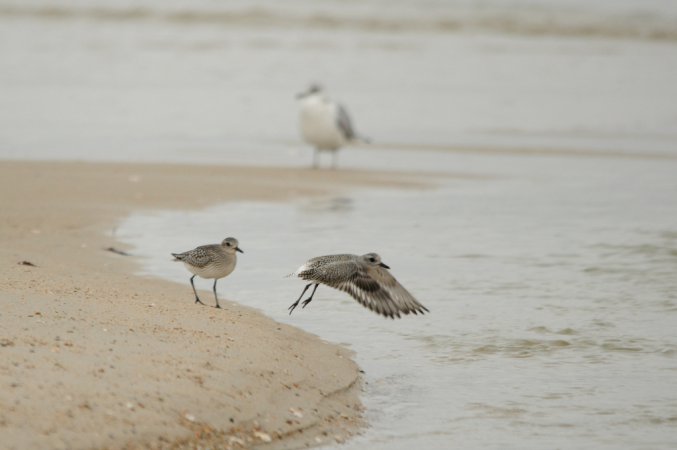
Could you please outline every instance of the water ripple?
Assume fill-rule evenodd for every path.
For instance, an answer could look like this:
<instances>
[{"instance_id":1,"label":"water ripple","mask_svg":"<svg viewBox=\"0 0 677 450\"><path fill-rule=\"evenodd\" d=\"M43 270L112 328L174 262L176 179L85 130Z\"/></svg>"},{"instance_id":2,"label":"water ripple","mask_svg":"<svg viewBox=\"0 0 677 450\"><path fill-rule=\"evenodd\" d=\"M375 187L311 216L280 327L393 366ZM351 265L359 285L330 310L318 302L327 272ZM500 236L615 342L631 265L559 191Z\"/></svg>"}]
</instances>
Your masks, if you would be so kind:
<instances>
[{"instance_id":1,"label":"water ripple","mask_svg":"<svg viewBox=\"0 0 677 450\"><path fill-rule=\"evenodd\" d=\"M674 357L677 353L677 345L643 338L629 337L595 339L579 335L579 331L569 328L551 332L547 327L539 326L529 330L539 334L557 335L568 338L523 338L505 339L488 337L484 340L492 343L481 343L471 339L443 335L409 336L408 339L421 342L430 353L430 358L439 365L451 362L475 362L497 357L502 358L518 359L538 357L556 358L559 363L567 359L582 359L589 363L601 363L622 354L652 354L667 357ZM558 356L564 351L568 356Z\"/></svg>"}]
</instances>

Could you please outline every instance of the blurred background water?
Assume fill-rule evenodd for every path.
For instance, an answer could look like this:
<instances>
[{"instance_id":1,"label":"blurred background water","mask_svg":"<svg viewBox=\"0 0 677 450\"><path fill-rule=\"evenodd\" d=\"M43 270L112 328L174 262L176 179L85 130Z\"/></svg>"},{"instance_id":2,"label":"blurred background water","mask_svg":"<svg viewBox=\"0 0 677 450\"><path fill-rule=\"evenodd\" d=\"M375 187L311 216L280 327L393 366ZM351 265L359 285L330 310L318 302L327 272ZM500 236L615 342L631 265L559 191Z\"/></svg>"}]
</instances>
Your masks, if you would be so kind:
<instances>
[{"instance_id":1,"label":"blurred background water","mask_svg":"<svg viewBox=\"0 0 677 450\"><path fill-rule=\"evenodd\" d=\"M341 448L673 448L677 442L677 111L677 2L673 1L396 1L256 2L194 1L0 1L0 154L1 158L309 166L312 152L298 140L295 93L318 80L351 111L358 129L375 140L372 146L340 151L341 168L418 171L438 186L419 190L348 190L333 197L278 204L235 202L196 212L154 211L135 214L119 226L115 236L134 245L134 254L144 260L144 273L177 281L192 301L186 272L167 255L234 234L245 248L237 270L219 285L222 296L262 310L268 315L353 348L367 382L364 399L371 428ZM322 287L309 307L288 317L286 310L302 290L302 282L282 278L309 257L329 253L378 251L399 279L432 311L429 315L389 321L368 312L341 293Z\"/></svg>"},{"instance_id":2,"label":"blurred background water","mask_svg":"<svg viewBox=\"0 0 677 450\"><path fill-rule=\"evenodd\" d=\"M299 142L294 94L316 80L347 105L359 127L381 148L435 146L446 148L520 148L674 152L677 140L677 103L675 99L677 68L677 1L624 0L593 2L557 0L465 1L234 1L86 1L2 0L0 4L0 156L7 158L197 161L285 164L297 165L310 156Z\"/></svg>"}]
</instances>

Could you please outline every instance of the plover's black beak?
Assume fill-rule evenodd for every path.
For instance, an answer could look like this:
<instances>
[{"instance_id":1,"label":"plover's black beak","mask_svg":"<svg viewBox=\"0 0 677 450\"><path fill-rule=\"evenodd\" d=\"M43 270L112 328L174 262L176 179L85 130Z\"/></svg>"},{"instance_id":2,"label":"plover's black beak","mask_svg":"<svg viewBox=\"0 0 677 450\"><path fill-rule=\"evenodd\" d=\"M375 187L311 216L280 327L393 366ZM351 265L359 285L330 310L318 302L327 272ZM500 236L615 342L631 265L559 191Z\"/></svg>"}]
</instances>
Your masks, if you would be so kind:
<instances>
[{"instance_id":1,"label":"plover's black beak","mask_svg":"<svg viewBox=\"0 0 677 450\"><path fill-rule=\"evenodd\" d=\"M242 250L238 247L237 246L235 250L241 253L244 253L243 250Z\"/></svg>"},{"instance_id":2,"label":"plover's black beak","mask_svg":"<svg viewBox=\"0 0 677 450\"><path fill-rule=\"evenodd\" d=\"M390 269L391 268L387 265L383 263L378 264L381 266L379 267L382 267L386 269Z\"/></svg>"},{"instance_id":3,"label":"plover's black beak","mask_svg":"<svg viewBox=\"0 0 677 450\"><path fill-rule=\"evenodd\" d=\"M294 96L298 99L301 99L305 97L308 94L305 92L301 92L295 95L297 96Z\"/></svg>"}]
</instances>

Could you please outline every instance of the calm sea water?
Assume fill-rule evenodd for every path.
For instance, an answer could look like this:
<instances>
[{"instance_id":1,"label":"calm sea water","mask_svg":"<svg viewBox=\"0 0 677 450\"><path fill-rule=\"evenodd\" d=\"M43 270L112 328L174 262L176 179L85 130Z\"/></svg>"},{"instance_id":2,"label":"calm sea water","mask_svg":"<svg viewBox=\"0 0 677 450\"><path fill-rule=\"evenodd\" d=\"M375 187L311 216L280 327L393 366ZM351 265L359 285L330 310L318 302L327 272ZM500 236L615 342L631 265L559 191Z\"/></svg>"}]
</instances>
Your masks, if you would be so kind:
<instances>
[{"instance_id":1,"label":"calm sea water","mask_svg":"<svg viewBox=\"0 0 677 450\"><path fill-rule=\"evenodd\" d=\"M176 281L191 302L185 270L169 261L169 253L235 235L246 251L236 271L219 285L223 297L260 309L266 314L352 348L366 375L364 399L371 428L341 448L369 449L454 448L674 448L677 443L677 131L677 49L675 1L495 1L357 2L246 2L76 2L0 1L0 158L306 166L311 152L299 142L293 95L312 81L320 81L349 106L358 128L376 142L371 148L341 151L342 168L439 172L449 176L429 178L437 187L423 190L349 190L328 198L278 203L231 203L196 212L156 211L136 214L121 224L116 236L133 245L146 273ZM378 251L400 280L432 313L391 322L368 312L344 294L322 287L309 307L288 316L285 309L298 297L304 283L284 277L309 257L329 253ZM526 155L524 150L537 150L550 156Z\"/></svg>"}]
</instances>

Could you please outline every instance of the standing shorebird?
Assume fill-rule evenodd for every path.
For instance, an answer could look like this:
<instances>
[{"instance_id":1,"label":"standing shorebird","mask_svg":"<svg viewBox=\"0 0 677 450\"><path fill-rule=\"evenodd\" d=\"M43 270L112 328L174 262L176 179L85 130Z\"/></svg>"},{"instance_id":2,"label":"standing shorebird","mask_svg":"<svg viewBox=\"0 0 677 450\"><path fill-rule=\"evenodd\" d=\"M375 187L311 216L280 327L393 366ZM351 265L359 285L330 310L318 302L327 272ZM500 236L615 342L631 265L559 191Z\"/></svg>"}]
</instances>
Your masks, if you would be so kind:
<instances>
[{"instance_id":1,"label":"standing shorebird","mask_svg":"<svg viewBox=\"0 0 677 450\"><path fill-rule=\"evenodd\" d=\"M194 275L189 279L195 295L195 303L203 304L198 295L194 286L193 279L197 276L207 279L214 279L213 290L216 303L216 308L221 308L219 304L216 289L218 279L223 278L232 273L236 265L237 256L236 252L245 253L239 248L237 239L232 237L228 237L219 244L204 245L183 253L172 253L176 261L182 261L185 267Z\"/></svg>"},{"instance_id":2,"label":"standing shorebird","mask_svg":"<svg viewBox=\"0 0 677 450\"><path fill-rule=\"evenodd\" d=\"M400 317L400 313L407 314L411 313L415 314L428 312L428 309L421 304L385 269L391 269L381 261L381 257L375 253L368 253L361 256L349 254L343 254L322 256L310 259L292 274L311 283L306 285L297 301L289 307L289 315L295 309L310 286L314 284L310 297L302 303L302 309L311 302L316 290L321 283L348 293L361 304L376 313L391 318Z\"/></svg>"},{"instance_id":3,"label":"standing shorebird","mask_svg":"<svg viewBox=\"0 0 677 450\"><path fill-rule=\"evenodd\" d=\"M332 152L332 167L336 169L337 161L337 153L340 148L352 141L361 140L368 143L368 139L358 136L352 125L349 115L344 107L328 98L322 88L318 84L313 84L304 92L297 95L300 100L300 127L303 138L306 142L314 147L313 162L313 167L317 169L319 162L319 153L323 151Z\"/></svg>"}]
</instances>

